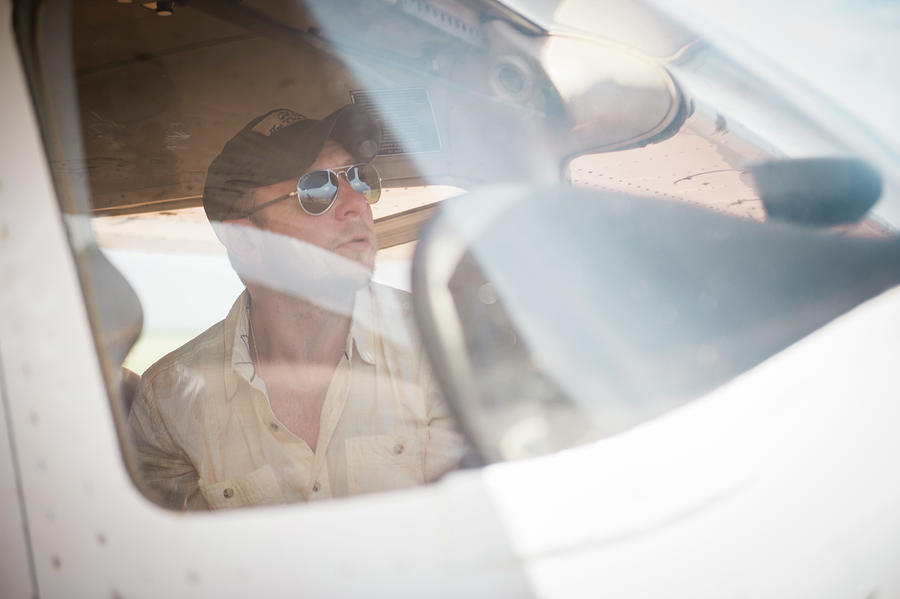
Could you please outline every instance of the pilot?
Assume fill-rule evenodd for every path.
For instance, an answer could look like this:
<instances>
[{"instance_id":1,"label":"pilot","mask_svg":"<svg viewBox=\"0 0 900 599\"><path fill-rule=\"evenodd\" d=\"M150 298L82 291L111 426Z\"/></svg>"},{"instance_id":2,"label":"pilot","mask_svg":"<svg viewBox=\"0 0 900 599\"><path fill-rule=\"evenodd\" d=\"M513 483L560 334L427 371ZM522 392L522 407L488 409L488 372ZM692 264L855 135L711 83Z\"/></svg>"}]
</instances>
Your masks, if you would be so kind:
<instances>
[{"instance_id":1,"label":"pilot","mask_svg":"<svg viewBox=\"0 0 900 599\"><path fill-rule=\"evenodd\" d=\"M317 500L406 487L435 480L458 465L466 448L445 403L440 398L411 321L411 301L406 293L371 282L376 246L371 206L381 195L381 178L372 163L382 137L378 122L363 108L349 104L322 120L309 119L288 109L273 110L251 121L228 142L209 167L203 194L205 212L245 287L225 319L155 363L143 374L128 422L143 485L159 503L175 509L211 509Z\"/></svg>"}]
</instances>

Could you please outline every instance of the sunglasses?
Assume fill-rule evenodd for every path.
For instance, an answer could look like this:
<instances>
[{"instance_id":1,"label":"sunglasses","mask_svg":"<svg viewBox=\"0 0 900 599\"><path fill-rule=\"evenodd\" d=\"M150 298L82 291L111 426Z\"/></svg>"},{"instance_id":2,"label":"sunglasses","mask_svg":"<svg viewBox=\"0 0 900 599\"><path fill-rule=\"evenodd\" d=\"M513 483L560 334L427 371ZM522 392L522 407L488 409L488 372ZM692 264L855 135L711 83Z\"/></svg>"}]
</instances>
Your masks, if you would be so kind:
<instances>
[{"instance_id":1,"label":"sunglasses","mask_svg":"<svg viewBox=\"0 0 900 599\"><path fill-rule=\"evenodd\" d=\"M376 168L370 164L357 164L326 169L311 171L301 176L297 183L297 190L264 203L249 211L247 215L251 215L272 204L296 197L301 207L306 213L314 216L323 214L331 208L335 201L340 183L340 177L342 173L352 188L364 197L369 204L374 204L379 200L381 193L381 178Z\"/></svg>"}]
</instances>

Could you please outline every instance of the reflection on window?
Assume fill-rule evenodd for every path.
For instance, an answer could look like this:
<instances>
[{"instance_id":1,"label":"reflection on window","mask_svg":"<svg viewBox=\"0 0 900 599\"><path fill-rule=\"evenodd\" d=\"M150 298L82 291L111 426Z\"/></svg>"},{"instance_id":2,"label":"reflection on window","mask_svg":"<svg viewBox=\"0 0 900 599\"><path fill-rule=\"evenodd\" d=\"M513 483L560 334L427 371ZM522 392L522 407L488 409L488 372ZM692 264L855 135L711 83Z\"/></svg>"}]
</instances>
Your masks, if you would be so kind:
<instances>
[{"instance_id":1,"label":"reflection on window","mask_svg":"<svg viewBox=\"0 0 900 599\"><path fill-rule=\"evenodd\" d=\"M139 374L161 357L185 343L225 316L233 301L244 289L228 261L225 248L216 237L201 206L157 212L93 217L92 223L97 242L111 262L120 270L137 293L144 310L144 326L141 336L127 357L123 366ZM402 213L426 208L431 204L459 194L463 190L452 186L412 186L385 189L380 201L372 207L377 227L387 224L403 227L409 217ZM406 291L410 290L410 264L415 246L415 240L380 249L377 254L373 281ZM416 230L423 219L417 217L408 224ZM190 290L189 298L183 297L177 290Z\"/></svg>"},{"instance_id":2,"label":"reflection on window","mask_svg":"<svg viewBox=\"0 0 900 599\"><path fill-rule=\"evenodd\" d=\"M727 133L717 142L687 127L665 141L639 148L609 153L587 154L574 158L568 165L568 176L574 186L638 195L659 199L689 203L736 216L758 220L766 219L762 203L743 169L746 162L762 158L760 152L749 152L744 156L727 149Z\"/></svg>"},{"instance_id":3,"label":"reflection on window","mask_svg":"<svg viewBox=\"0 0 900 599\"><path fill-rule=\"evenodd\" d=\"M702 120L694 118L684 128L669 139L642 147L620 151L582 154L569 161L565 174L573 186L689 204L737 217L759 221L767 221L765 208L746 168L750 164L768 159L765 154L749 146L729 131L704 132ZM885 226L869 217L859 222L833 227L836 232L865 237L886 237L891 233Z\"/></svg>"}]
</instances>

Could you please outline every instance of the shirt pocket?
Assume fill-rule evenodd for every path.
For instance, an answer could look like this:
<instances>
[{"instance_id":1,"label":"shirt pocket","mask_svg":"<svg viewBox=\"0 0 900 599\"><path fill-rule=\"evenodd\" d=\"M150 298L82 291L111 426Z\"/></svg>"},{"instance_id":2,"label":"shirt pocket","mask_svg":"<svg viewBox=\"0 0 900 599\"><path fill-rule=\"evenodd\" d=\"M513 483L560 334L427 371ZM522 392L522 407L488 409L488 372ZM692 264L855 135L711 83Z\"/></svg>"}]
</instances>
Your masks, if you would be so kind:
<instances>
[{"instance_id":1,"label":"shirt pocket","mask_svg":"<svg viewBox=\"0 0 900 599\"><path fill-rule=\"evenodd\" d=\"M424 483L424 469L423 444L418 437L410 435L376 435L349 438L345 440L345 447L347 463L347 486L349 495L396 489L418 485Z\"/></svg>"},{"instance_id":2,"label":"shirt pocket","mask_svg":"<svg viewBox=\"0 0 900 599\"><path fill-rule=\"evenodd\" d=\"M279 483L271 466L267 465L225 481L209 484L205 484L200 480L199 488L211 509L224 509L256 505L265 505L285 503Z\"/></svg>"}]
</instances>

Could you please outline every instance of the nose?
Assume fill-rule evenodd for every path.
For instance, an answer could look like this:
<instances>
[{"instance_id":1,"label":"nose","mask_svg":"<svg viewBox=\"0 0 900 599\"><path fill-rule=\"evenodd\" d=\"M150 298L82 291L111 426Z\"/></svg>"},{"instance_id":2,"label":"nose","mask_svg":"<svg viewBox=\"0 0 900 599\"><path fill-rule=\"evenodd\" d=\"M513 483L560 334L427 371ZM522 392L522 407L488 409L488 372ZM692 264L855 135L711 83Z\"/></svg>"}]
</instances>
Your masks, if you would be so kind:
<instances>
[{"instance_id":1,"label":"nose","mask_svg":"<svg viewBox=\"0 0 900 599\"><path fill-rule=\"evenodd\" d=\"M340 219L344 219L356 216L361 216L365 214L371 214L371 207L363 195L355 190L350 184L345 173L339 174L339 185L334 207L336 217Z\"/></svg>"}]
</instances>

